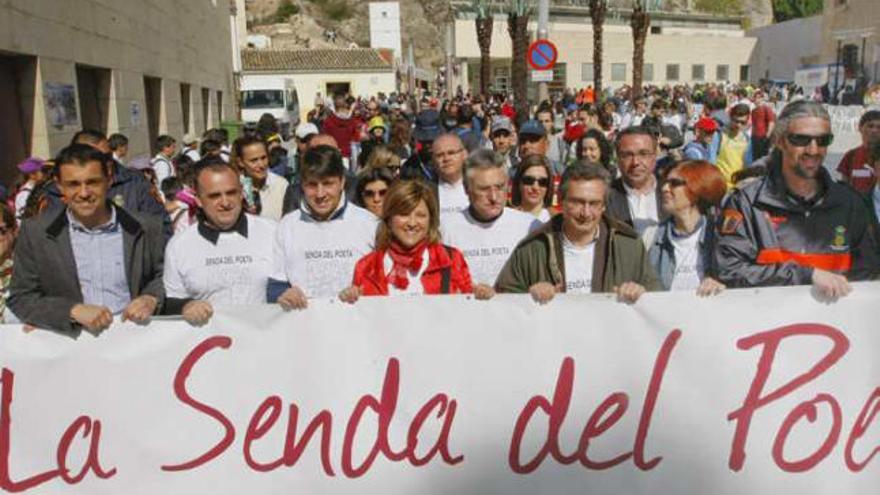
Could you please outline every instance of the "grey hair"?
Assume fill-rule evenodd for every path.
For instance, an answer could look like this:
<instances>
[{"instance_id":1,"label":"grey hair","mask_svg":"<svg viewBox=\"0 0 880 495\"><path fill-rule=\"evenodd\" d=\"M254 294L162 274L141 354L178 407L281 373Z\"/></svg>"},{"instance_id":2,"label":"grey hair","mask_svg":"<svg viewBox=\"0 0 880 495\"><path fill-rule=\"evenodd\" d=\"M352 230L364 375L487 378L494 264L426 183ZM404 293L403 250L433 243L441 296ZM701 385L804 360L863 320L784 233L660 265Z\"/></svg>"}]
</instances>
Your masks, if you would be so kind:
<instances>
[{"instance_id":1,"label":"grey hair","mask_svg":"<svg viewBox=\"0 0 880 495\"><path fill-rule=\"evenodd\" d=\"M820 118L829 122L831 121L831 117L825 107L821 104L813 101L801 100L786 105L779 115L772 136L774 143L785 137L791 123L795 120L806 118Z\"/></svg>"},{"instance_id":2,"label":"grey hair","mask_svg":"<svg viewBox=\"0 0 880 495\"><path fill-rule=\"evenodd\" d=\"M502 155L490 149L482 148L476 150L469 155L465 163L465 186L467 186L472 177L474 172L478 170L501 169L503 170L505 166L505 161Z\"/></svg>"},{"instance_id":3,"label":"grey hair","mask_svg":"<svg viewBox=\"0 0 880 495\"><path fill-rule=\"evenodd\" d=\"M559 188L561 199L565 199L571 182L574 181L582 181L599 180L605 185L606 189L605 199L607 205L607 199L610 192L611 175L605 168L599 165L593 164L576 163L567 167L562 176Z\"/></svg>"}]
</instances>

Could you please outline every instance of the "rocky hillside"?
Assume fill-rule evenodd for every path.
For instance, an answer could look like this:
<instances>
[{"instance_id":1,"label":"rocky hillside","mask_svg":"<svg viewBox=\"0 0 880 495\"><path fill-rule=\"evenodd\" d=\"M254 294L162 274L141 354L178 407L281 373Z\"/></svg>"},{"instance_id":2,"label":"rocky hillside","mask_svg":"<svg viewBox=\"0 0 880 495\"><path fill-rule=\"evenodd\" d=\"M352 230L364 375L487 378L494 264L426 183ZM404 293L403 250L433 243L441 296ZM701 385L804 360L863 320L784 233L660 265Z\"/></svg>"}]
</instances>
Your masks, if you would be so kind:
<instances>
[{"instance_id":1,"label":"rocky hillside","mask_svg":"<svg viewBox=\"0 0 880 495\"><path fill-rule=\"evenodd\" d=\"M353 44L363 47L369 46L369 2L365 0L246 0L250 32L271 35L274 48L314 48L347 47ZM439 67L444 61L444 39L443 22L451 16L450 0L399 0L402 21L402 41L405 48L413 41L416 63L422 67ZM739 2L738 6L749 19L748 24L753 27L772 23L771 0L663 0L658 3L663 10L674 11L693 11L717 9L719 5ZM609 0L612 8L630 8L633 0ZM559 5L585 4L587 0L555 0ZM335 32L335 40L328 35L331 30Z\"/></svg>"}]
</instances>

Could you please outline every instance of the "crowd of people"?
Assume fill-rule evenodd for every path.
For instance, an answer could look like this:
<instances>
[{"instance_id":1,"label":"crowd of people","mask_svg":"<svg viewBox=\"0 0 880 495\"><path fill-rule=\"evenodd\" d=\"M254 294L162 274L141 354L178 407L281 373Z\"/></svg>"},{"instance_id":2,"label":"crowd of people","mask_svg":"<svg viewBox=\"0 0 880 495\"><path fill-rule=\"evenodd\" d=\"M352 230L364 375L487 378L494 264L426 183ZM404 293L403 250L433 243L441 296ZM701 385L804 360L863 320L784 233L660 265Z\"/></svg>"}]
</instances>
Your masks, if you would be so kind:
<instances>
[{"instance_id":1,"label":"crowd of people","mask_svg":"<svg viewBox=\"0 0 880 495\"><path fill-rule=\"evenodd\" d=\"M851 292L850 282L880 277L878 222L880 211L880 110L866 109L859 123L863 144L845 155L834 175L823 165L833 137L829 112L818 102L795 98L777 113L779 95L766 88L711 86L648 89L635 96L628 87L609 94L569 90L518 115L510 96L413 99L407 95L321 98L295 130L295 143L285 143L271 114L233 140L220 128L199 136L158 136L155 156L128 158L126 136L83 129L50 161L31 158L19 164L22 179L2 208L0 247L3 319L74 335L83 330L99 334L117 318L143 323L156 314L180 315L193 326L207 323L218 306L270 303L287 310L305 310L314 298L338 298L354 305L361 297L467 293L483 301L501 293L528 293L537 303L548 304L556 294L614 293L621 302L633 304L647 291L686 291L709 297L730 288L812 284L819 299L834 300Z\"/></svg>"}]
</instances>

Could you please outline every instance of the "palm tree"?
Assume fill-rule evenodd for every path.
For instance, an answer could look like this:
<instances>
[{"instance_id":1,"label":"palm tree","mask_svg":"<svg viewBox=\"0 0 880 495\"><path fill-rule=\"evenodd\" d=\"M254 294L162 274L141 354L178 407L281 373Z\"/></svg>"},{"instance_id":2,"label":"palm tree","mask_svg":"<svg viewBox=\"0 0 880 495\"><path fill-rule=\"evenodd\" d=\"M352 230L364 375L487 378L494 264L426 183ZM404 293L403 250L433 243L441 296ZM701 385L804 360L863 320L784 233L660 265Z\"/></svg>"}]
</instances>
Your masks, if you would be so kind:
<instances>
[{"instance_id":1,"label":"palm tree","mask_svg":"<svg viewBox=\"0 0 880 495\"><path fill-rule=\"evenodd\" d=\"M514 95L514 106L516 111L518 124L524 122L529 116L529 106L527 98L527 63L526 59L529 42L528 24L532 6L530 0L510 0L508 14L508 31L512 41L513 48L511 66L511 76Z\"/></svg>"},{"instance_id":2,"label":"palm tree","mask_svg":"<svg viewBox=\"0 0 880 495\"><path fill-rule=\"evenodd\" d=\"M593 55L594 81L594 89L597 101L599 100L602 93L602 75L603 53L603 28L606 16L608 4L608 0L589 0L590 15L592 24L594 48Z\"/></svg>"},{"instance_id":3,"label":"palm tree","mask_svg":"<svg viewBox=\"0 0 880 495\"><path fill-rule=\"evenodd\" d=\"M480 67L480 93L484 98L488 98L491 74L491 68L490 49L494 22L490 6L490 0L472 0L472 5L476 15L475 19L477 38L481 56Z\"/></svg>"},{"instance_id":4,"label":"palm tree","mask_svg":"<svg viewBox=\"0 0 880 495\"><path fill-rule=\"evenodd\" d=\"M650 24L650 14L645 10L644 0L633 0L633 10L630 22L633 39L633 70L632 97L634 101L642 95L644 61L644 54L646 39Z\"/></svg>"}]
</instances>

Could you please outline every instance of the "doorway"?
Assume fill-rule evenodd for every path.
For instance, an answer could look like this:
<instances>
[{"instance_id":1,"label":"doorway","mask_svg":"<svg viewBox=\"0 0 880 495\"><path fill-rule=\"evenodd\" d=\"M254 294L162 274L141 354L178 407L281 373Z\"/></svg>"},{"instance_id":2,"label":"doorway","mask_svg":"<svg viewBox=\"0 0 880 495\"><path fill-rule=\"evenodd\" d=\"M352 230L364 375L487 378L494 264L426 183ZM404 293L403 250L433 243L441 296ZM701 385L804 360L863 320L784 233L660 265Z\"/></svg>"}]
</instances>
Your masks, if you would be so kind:
<instances>
[{"instance_id":1,"label":"doorway","mask_svg":"<svg viewBox=\"0 0 880 495\"><path fill-rule=\"evenodd\" d=\"M81 122L84 129L94 129L106 134L108 126L108 120L110 97L111 70L102 68L80 65L76 65L77 91L80 107Z\"/></svg>"},{"instance_id":2,"label":"doorway","mask_svg":"<svg viewBox=\"0 0 880 495\"><path fill-rule=\"evenodd\" d=\"M331 98L337 95L349 95L351 88L351 84L348 82L332 82L326 84L326 94Z\"/></svg>"},{"instance_id":3,"label":"doorway","mask_svg":"<svg viewBox=\"0 0 880 495\"><path fill-rule=\"evenodd\" d=\"M149 146L151 150L151 154L155 154L159 150L155 150L156 140L159 134L159 123L161 108L161 88L162 82L160 78L145 76L144 81L145 101L148 133L149 139Z\"/></svg>"},{"instance_id":4,"label":"doorway","mask_svg":"<svg viewBox=\"0 0 880 495\"><path fill-rule=\"evenodd\" d=\"M4 109L5 115L0 122L0 182L11 187L19 174L15 166L31 154L36 85L36 57L0 54L0 109Z\"/></svg>"}]
</instances>

